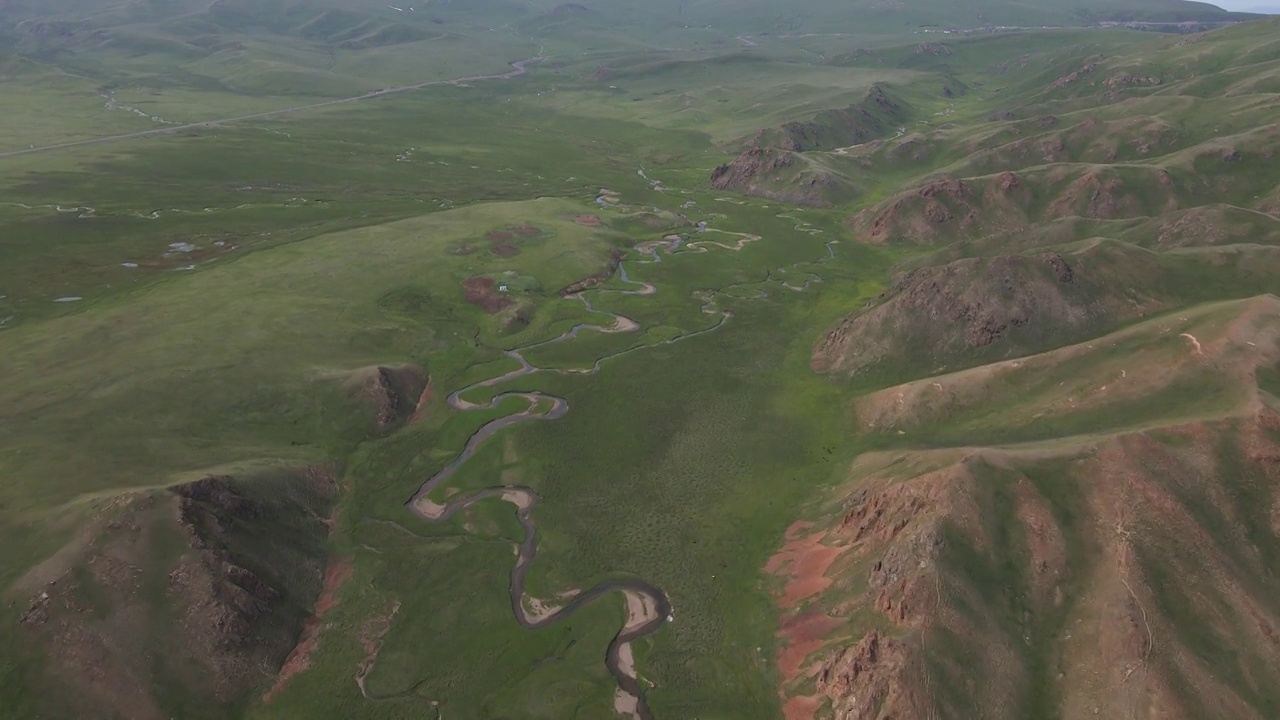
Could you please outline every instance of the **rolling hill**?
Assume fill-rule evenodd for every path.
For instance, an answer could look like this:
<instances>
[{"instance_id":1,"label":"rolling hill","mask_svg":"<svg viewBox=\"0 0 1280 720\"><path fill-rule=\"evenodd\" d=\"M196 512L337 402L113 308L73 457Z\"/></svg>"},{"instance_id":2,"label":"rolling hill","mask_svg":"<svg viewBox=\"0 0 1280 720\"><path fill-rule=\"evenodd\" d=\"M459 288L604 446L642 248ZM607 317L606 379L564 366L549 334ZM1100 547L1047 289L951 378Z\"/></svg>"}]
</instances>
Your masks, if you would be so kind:
<instances>
[{"instance_id":1,"label":"rolling hill","mask_svg":"<svg viewBox=\"0 0 1280 720\"><path fill-rule=\"evenodd\" d=\"M1276 466L1276 338L1280 332L1275 265L1280 215L1273 158L1280 146L1272 85L1280 62L1279 25L1273 20L1196 36L1159 40L1126 52L1040 58L1040 71L1003 81L968 117L849 149L845 155L868 167L910 169L920 175L846 220L856 242L915 247L888 290L838 323L813 349L813 368L881 388L861 395L850 407L875 450L860 455L816 524L795 525L772 569L783 579L780 662L790 718L1062 717L1264 718L1274 716L1278 644L1273 562L1280 539Z\"/></svg>"},{"instance_id":2,"label":"rolling hill","mask_svg":"<svg viewBox=\"0 0 1280 720\"><path fill-rule=\"evenodd\" d=\"M394 4L370 0L31 0L0 2L0 92L11 98L0 131L0 478L0 691L0 718L445 718L468 720L913 720L917 718L1276 718L1280 671L1280 173L1280 23L1175 0L1012 2L489 0Z\"/></svg>"}]
</instances>

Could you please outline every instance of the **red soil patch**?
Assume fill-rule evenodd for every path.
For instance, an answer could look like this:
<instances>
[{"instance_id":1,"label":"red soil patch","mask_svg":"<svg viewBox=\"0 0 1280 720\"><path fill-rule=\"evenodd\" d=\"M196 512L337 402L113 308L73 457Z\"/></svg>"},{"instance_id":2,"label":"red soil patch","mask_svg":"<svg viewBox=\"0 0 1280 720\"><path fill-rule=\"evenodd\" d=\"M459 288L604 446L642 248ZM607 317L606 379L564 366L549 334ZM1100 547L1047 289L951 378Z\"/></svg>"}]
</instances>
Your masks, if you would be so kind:
<instances>
[{"instance_id":1,"label":"red soil patch","mask_svg":"<svg viewBox=\"0 0 1280 720\"><path fill-rule=\"evenodd\" d=\"M515 236L513 233L506 231L489 231L485 237L491 241L504 243L513 240Z\"/></svg>"},{"instance_id":2,"label":"red soil patch","mask_svg":"<svg viewBox=\"0 0 1280 720\"><path fill-rule=\"evenodd\" d=\"M363 694L365 678L372 670L380 651L383 639L391 627L393 621L401 606L400 600L395 600L387 613L369 619L362 628L359 634L359 640L365 651L365 657L357 667L356 680Z\"/></svg>"},{"instance_id":3,"label":"red soil patch","mask_svg":"<svg viewBox=\"0 0 1280 720\"><path fill-rule=\"evenodd\" d=\"M516 234L525 237L534 237L542 234L543 231L538 227L530 225L522 225L514 228L511 230Z\"/></svg>"},{"instance_id":4,"label":"red soil patch","mask_svg":"<svg viewBox=\"0 0 1280 720\"><path fill-rule=\"evenodd\" d=\"M413 424L422 420L426 415L429 403L433 396L433 379L429 379L422 392L416 404L415 409L408 421L408 424Z\"/></svg>"},{"instance_id":5,"label":"red soil patch","mask_svg":"<svg viewBox=\"0 0 1280 720\"><path fill-rule=\"evenodd\" d=\"M784 706L784 716L785 720L810 720L821 706L823 699L819 696L805 696L801 697L793 697L787 700Z\"/></svg>"},{"instance_id":6,"label":"red soil patch","mask_svg":"<svg viewBox=\"0 0 1280 720\"><path fill-rule=\"evenodd\" d=\"M842 625L844 621L829 616L820 610L815 609L784 620L778 634L785 642L785 648L778 653L778 668L785 681L789 683L801 674L805 660L824 646L831 632Z\"/></svg>"},{"instance_id":7,"label":"red soil patch","mask_svg":"<svg viewBox=\"0 0 1280 720\"><path fill-rule=\"evenodd\" d=\"M487 313L494 314L513 304L511 299L500 294L495 289L496 282L492 279L484 277L472 277L463 281L466 302L482 307Z\"/></svg>"},{"instance_id":8,"label":"red soil patch","mask_svg":"<svg viewBox=\"0 0 1280 720\"><path fill-rule=\"evenodd\" d=\"M814 526L814 523L810 521L805 521L801 520L793 523L786 531L784 536L787 541L795 540L800 537L800 533Z\"/></svg>"},{"instance_id":9,"label":"red soil patch","mask_svg":"<svg viewBox=\"0 0 1280 720\"><path fill-rule=\"evenodd\" d=\"M520 254L520 250L512 245L500 244L502 245L495 245L490 248L490 252L500 257L512 257Z\"/></svg>"},{"instance_id":10,"label":"red soil patch","mask_svg":"<svg viewBox=\"0 0 1280 720\"><path fill-rule=\"evenodd\" d=\"M598 226L602 223L600 217L595 215L578 215L574 217L574 221L580 225L589 226Z\"/></svg>"},{"instance_id":11,"label":"red soil patch","mask_svg":"<svg viewBox=\"0 0 1280 720\"><path fill-rule=\"evenodd\" d=\"M808 521L796 521L786 530L784 538L788 541L788 545L784 547L768 561L765 569L768 574L776 574L781 570L785 563L789 562L791 558L789 551L790 542L795 540L799 537L799 533L813 526L813 523Z\"/></svg>"},{"instance_id":12,"label":"red soil patch","mask_svg":"<svg viewBox=\"0 0 1280 720\"><path fill-rule=\"evenodd\" d=\"M793 537L797 527L793 525L793 529L788 531L788 536L793 536L776 555L769 560L765 570L773 574L785 574L789 579L778 605L784 609L795 607L803 601L816 595L832 583L824 574L845 548L822 545L821 541L825 536L824 531L803 537Z\"/></svg>"},{"instance_id":13,"label":"red soil patch","mask_svg":"<svg viewBox=\"0 0 1280 720\"><path fill-rule=\"evenodd\" d=\"M262 698L264 703L269 703L278 693L282 691L292 677L309 669L311 656L318 647L320 636L325 627L323 620L324 615L337 605L337 592L351 576L353 568L350 559L335 558L327 568L322 591L314 607L312 616L305 621L301 638L282 666L273 685Z\"/></svg>"}]
</instances>

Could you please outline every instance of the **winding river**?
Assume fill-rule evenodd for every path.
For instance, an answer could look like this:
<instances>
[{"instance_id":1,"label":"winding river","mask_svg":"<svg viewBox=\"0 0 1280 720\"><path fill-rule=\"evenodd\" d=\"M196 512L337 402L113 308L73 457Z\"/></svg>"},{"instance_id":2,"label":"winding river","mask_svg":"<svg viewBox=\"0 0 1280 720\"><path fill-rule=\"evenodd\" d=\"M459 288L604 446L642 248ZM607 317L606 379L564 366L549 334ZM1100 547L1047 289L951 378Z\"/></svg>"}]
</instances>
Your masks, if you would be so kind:
<instances>
[{"instance_id":1,"label":"winding river","mask_svg":"<svg viewBox=\"0 0 1280 720\"><path fill-rule=\"evenodd\" d=\"M641 580L618 580L602 582L582 592L562 593L556 601L548 602L525 595L525 578L537 551L537 529L532 514L541 499L533 489L523 486L496 485L441 505L430 499L431 493L445 484L474 455L479 446L500 431L524 422L557 420L570 410L566 399L539 392L514 392L498 394L485 404L470 403L463 395L477 389L496 386L536 373L589 374L599 372L602 362L649 346L642 345L598 359L589 369L564 370L537 368L523 356L528 350L570 340L585 332L619 333L637 331L641 325L628 317L596 309L582 292L571 296L584 303L588 310L612 317L612 325L579 324L555 338L505 353L520 365L517 369L473 384L452 393L447 400L449 407L461 411L492 410L507 399L520 398L530 403L526 410L490 421L474 433L455 460L426 481L406 505L417 517L430 522L443 522L469 506L494 497L513 504L526 537L520 544L509 587L510 603L517 621L526 628L539 628L563 620L582 607L603 596L619 592L625 599L628 613L623 626L609 644L605 663L618 684L614 707L620 712L644 720L653 720L635 669L631 642L658 630L674 611L664 591ZM593 292L651 295L658 291L655 285L629 278L627 263L650 264L662 261L661 251L674 252L684 241L679 239L639 244L635 249L649 259L619 262L619 281L639 287L627 290L597 289ZM703 312L720 315L719 323L666 340L661 344L671 344L717 330L733 315L716 309L710 296L704 298ZM736 251L759 236L741 234L735 246L708 241L685 244L685 251L703 252L708 244Z\"/></svg>"}]
</instances>

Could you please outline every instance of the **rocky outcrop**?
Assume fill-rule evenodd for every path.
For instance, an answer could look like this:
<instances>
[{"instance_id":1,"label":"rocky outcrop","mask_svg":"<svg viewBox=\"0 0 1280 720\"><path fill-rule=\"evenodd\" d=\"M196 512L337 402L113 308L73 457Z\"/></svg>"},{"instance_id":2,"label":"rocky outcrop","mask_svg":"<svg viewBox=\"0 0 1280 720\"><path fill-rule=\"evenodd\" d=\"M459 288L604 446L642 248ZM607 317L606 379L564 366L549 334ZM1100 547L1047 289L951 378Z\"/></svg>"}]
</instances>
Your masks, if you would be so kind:
<instances>
[{"instance_id":1,"label":"rocky outcrop","mask_svg":"<svg viewBox=\"0 0 1280 720\"><path fill-rule=\"evenodd\" d=\"M922 720L937 716L1019 720L1047 711L1062 717L1120 717L1140 705L1151 717L1261 720L1274 715L1275 698L1264 690L1280 682L1280 585L1265 568L1271 553L1280 550L1280 448L1276 441L1280 415L1257 396L1256 370L1280 360L1280 307L1272 296L1189 313L1170 330L1163 319L1048 354L891 387L855 401L860 432L888 438L924 427L946 433L955 450L871 451L852 462L846 487L835 493L818 519L805 525L811 556L836 556L803 606L780 599L783 675L782 694L790 720ZM1199 420L1150 399L1212 378L1227 378L1238 404ZM1090 433L1027 443L1026 417L1055 413L1057 422L1107 411L1140 415L1085 425ZM1181 331L1200 339L1201 349L1186 343L1144 348L1142 356L1116 355L1117 344ZM824 618L819 632L787 632L805 618ZM1008 446L984 447L977 437L1008 439Z\"/></svg>"},{"instance_id":2,"label":"rocky outcrop","mask_svg":"<svg viewBox=\"0 0 1280 720\"><path fill-rule=\"evenodd\" d=\"M744 152L730 163L718 166L711 175L711 184L713 188L721 190L739 189L750 186L760 177L795 165L796 159L791 151L764 148L757 146Z\"/></svg>"},{"instance_id":3,"label":"rocky outcrop","mask_svg":"<svg viewBox=\"0 0 1280 720\"><path fill-rule=\"evenodd\" d=\"M891 95L885 85L877 83L870 88L859 102L845 108L821 112L809 120L788 122L777 128L760 132L751 140L750 145L800 152L815 150L827 150L866 142L886 135L903 123L909 114L909 108L905 103Z\"/></svg>"},{"instance_id":4,"label":"rocky outcrop","mask_svg":"<svg viewBox=\"0 0 1280 720\"><path fill-rule=\"evenodd\" d=\"M867 372L888 363L900 368L904 360L928 369L953 367L980 359L990 360L1037 350L1085 337L1089 332L1155 311L1169 303L1157 293L1132 291L1134 287L1147 287L1162 271L1149 260L1139 266L1116 269L1107 262L1122 256L1126 262L1142 263L1136 249L1100 248L1073 257L1056 252L965 259L939 266L921 267L905 272L867 308L849 316L823 338L814 348L813 368L831 372Z\"/></svg>"},{"instance_id":5,"label":"rocky outcrop","mask_svg":"<svg viewBox=\"0 0 1280 720\"><path fill-rule=\"evenodd\" d=\"M67 547L29 575L43 580L22 617L23 642L37 652L62 692L41 700L50 717L163 719L227 714L267 684L293 647L321 586L331 508L338 494L331 467L274 471L250 478L211 476L165 490L113 497ZM182 687L182 694L158 694L163 687Z\"/></svg>"},{"instance_id":6,"label":"rocky outcrop","mask_svg":"<svg viewBox=\"0 0 1280 720\"><path fill-rule=\"evenodd\" d=\"M778 127L761 131L745 141L745 149L732 161L714 168L710 178L712 187L775 200L816 207L831 207L836 196L853 194L847 181L821 169L807 165L799 154L816 150L828 150L862 143L885 136L905 122L910 108L890 94L883 84L875 84L859 102L843 109L825 111L808 120L788 122Z\"/></svg>"},{"instance_id":7,"label":"rocky outcrop","mask_svg":"<svg viewBox=\"0 0 1280 720\"><path fill-rule=\"evenodd\" d=\"M406 421L418 408L418 400L428 382L426 375L420 368L409 365L393 366L374 366L363 368L352 373L347 382L358 400L372 405L376 424L379 429L385 429Z\"/></svg>"}]
</instances>

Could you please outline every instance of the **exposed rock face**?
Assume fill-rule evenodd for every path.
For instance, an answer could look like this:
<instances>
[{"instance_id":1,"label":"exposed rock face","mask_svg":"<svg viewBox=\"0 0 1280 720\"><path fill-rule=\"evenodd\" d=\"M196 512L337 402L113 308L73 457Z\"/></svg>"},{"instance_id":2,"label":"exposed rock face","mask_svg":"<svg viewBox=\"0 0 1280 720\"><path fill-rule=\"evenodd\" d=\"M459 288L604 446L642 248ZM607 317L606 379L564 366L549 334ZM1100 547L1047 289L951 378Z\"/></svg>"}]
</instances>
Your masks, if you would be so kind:
<instances>
[{"instance_id":1,"label":"exposed rock face","mask_svg":"<svg viewBox=\"0 0 1280 720\"><path fill-rule=\"evenodd\" d=\"M1098 68L1097 62L1088 62L1076 70L1055 80L1049 87L1050 90L1057 90L1076 83L1088 76L1093 74Z\"/></svg>"},{"instance_id":2,"label":"exposed rock face","mask_svg":"<svg viewBox=\"0 0 1280 720\"><path fill-rule=\"evenodd\" d=\"M828 197L842 188L842 182L826 172L810 170L799 155L787 150L754 147L740 155L731 163L719 166L713 172L711 178L712 187L719 190L728 190L784 202L813 207L828 207L832 205Z\"/></svg>"},{"instance_id":3,"label":"exposed rock face","mask_svg":"<svg viewBox=\"0 0 1280 720\"><path fill-rule=\"evenodd\" d=\"M420 368L409 365L394 366L376 366L364 368L353 373L348 381L358 398L373 405L375 423L379 429L385 429L405 421L418 410L418 401L428 382L426 375Z\"/></svg>"},{"instance_id":4,"label":"exposed rock face","mask_svg":"<svg viewBox=\"0 0 1280 720\"><path fill-rule=\"evenodd\" d=\"M1129 385L1111 370L1110 339L1030 358L1015 367L1026 379L1001 378L1015 366L1008 363L893 387L858 401L864 433L919 427L918 414L930 427L968 427L973 417L991 418L1016 439L1018 419L993 412L1007 402L1005 382L1021 387L1017 400L1045 410L1060 402L1058 383L1041 380L1063 363L1086 369L1081 379L1091 387L1100 382L1136 403L1191 373L1224 373L1242 383L1241 403L1224 418L1156 423L1156 427L1065 438L1041 444L977 448L958 434L959 449L865 453L851 465L848 484L810 531L839 559L825 570L823 587L805 605L780 604L784 629L805 616L829 617L824 640L783 634L784 654L799 649L782 691L791 720L814 718L910 720L938 717L976 717L1015 720L1033 716L1048 691L1061 718L1122 717L1137 705L1148 718L1269 718L1276 699L1265 690L1280 680L1280 585L1264 568L1270 553L1280 548L1280 415L1254 395L1253 368L1280 360L1280 304L1266 298L1235 305L1186 329L1201 339L1203 360L1166 374L1137 373L1137 358L1127 358ZM1078 399L1084 413L1116 400L1094 394ZM1192 356L1191 346L1156 351ZM1198 687L1193 696L1177 688Z\"/></svg>"},{"instance_id":5,"label":"exposed rock face","mask_svg":"<svg viewBox=\"0 0 1280 720\"><path fill-rule=\"evenodd\" d=\"M1181 209L1188 190L1185 183L1160 167L1130 167L1124 170L1052 166L1014 172L1007 170L972 178L932 179L902 192L849 218L847 224L858 240L871 243L908 242L922 245L961 239L976 239L1003 233L1023 232L1030 227L1044 227L1055 221L1088 220L1118 220L1151 217ZM1059 137L1031 145L1020 143L1017 150L1024 157L1052 163L1069 149ZM1213 193L1234 190L1233 184L1251 181L1246 178L1226 178L1218 181L1224 189L1210 188ZM1015 151L1013 143L1002 150Z\"/></svg>"},{"instance_id":6,"label":"exposed rock face","mask_svg":"<svg viewBox=\"0 0 1280 720\"><path fill-rule=\"evenodd\" d=\"M798 154L814 150L826 150L862 143L884 136L901 124L909 114L907 106L891 96L883 85L877 84L870 89L860 102L843 109L822 112L810 120L789 122L779 127L759 132L747 141L747 147L733 162L716 167L711 176L711 187L809 206L823 207L832 205L829 196L845 182L829 173L806 167Z\"/></svg>"},{"instance_id":7,"label":"exposed rock face","mask_svg":"<svg viewBox=\"0 0 1280 720\"><path fill-rule=\"evenodd\" d=\"M750 149L740 155L730 163L718 166L712 173L711 182L713 188L721 190L738 189L751 186L758 177L794 166L796 162L794 154L789 151L763 148L758 146Z\"/></svg>"},{"instance_id":8,"label":"exposed rock face","mask_svg":"<svg viewBox=\"0 0 1280 720\"><path fill-rule=\"evenodd\" d=\"M47 671L62 691L44 701L53 717L164 719L196 715L194 707L231 709L265 685L291 650L320 587L329 522L325 516L337 496L331 468L316 467L255 478L208 477L167 490L116 497L48 567L38 567L33 576L53 575L35 595L22 621L27 643L48 662ZM182 686L182 696L158 696L156 687ZM171 547L174 538L182 540L186 547Z\"/></svg>"},{"instance_id":9,"label":"exposed rock face","mask_svg":"<svg viewBox=\"0 0 1280 720\"><path fill-rule=\"evenodd\" d=\"M996 359L1085 337L1091 331L1154 311L1166 304L1158 295L1131 292L1132 284L1146 283L1160 271L1157 267L1126 268L1120 275L1108 262L1109 249L1099 248L1073 258L1057 252L966 259L940 266L917 268L904 273L867 308L845 319L814 347L814 369L836 372L862 372L886 363L900 364L903 357L929 368L951 367L980 358ZM1097 276L1082 268L1099 267Z\"/></svg>"}]
</instances>

